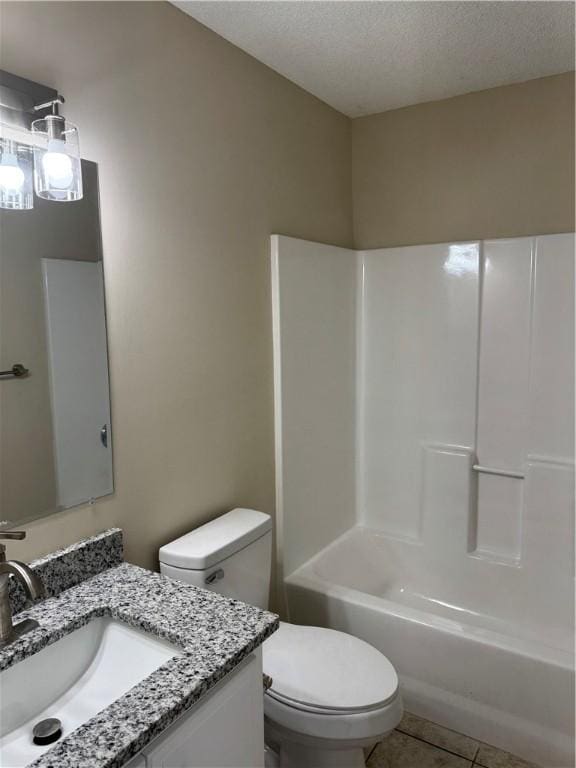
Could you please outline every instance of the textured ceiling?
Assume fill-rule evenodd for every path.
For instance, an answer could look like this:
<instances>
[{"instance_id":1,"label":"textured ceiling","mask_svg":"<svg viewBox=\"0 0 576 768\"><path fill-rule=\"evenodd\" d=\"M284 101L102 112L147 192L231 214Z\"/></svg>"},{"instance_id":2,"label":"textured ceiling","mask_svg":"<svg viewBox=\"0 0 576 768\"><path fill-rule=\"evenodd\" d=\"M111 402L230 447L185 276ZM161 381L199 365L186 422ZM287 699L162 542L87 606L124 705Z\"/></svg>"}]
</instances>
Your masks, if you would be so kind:
<instances>
[{"instance_id":1,"label":"textured ceiling","mask_svg":"<svg viewBox=\"0 0 576 768\"><path fill-rule=\"evenodd\" d=\"M173 3L217 33L343 113L354 117L563 72L574 69L574 4L570 2L473 2L455 2L417 1L393 2L353 0L347 1L221 0L199 1Z\"/></svg>"}]
</instances>

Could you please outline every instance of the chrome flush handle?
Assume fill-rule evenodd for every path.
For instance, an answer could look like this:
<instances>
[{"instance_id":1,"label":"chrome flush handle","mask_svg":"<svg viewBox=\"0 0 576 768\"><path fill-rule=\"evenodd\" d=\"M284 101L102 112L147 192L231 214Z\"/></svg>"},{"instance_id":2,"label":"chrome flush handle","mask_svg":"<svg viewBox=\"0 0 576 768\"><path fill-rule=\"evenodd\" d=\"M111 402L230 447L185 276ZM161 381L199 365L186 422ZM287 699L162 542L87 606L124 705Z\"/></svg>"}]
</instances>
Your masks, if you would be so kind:
<instances>
[{"instance_id":1,"label":"chrome flush handle","mask_svg":"<svg viewBox=\"0 0 576 768\"><path fill-rule=\"evenodd\" d=\"M224 571L221 567L205 578L205 584L213 584L218 581L224 578Z\"/></svg>"}]
</instances>

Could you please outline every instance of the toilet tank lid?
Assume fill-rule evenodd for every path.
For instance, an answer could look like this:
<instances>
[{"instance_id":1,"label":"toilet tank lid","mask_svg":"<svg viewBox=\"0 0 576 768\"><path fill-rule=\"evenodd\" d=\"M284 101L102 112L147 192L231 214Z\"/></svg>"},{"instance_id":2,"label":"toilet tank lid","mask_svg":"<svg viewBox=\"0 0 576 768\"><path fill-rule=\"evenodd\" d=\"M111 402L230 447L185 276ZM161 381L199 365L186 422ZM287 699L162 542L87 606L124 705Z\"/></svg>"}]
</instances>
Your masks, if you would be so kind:
<instances>
[{"instance_id":1,"label":"toilet tank lid","mask_svg":"<svg viewBox=\"0 0 576 768\"><path fill-rule=\"evenodd\" d=\"M261 537L273 528L270 515L252 509L236 508L229 512L199 527L187 534L161 547L159 551L159 559L161 563L189 570L204 570L227 558Z\"/></svg>"}]
</instances>

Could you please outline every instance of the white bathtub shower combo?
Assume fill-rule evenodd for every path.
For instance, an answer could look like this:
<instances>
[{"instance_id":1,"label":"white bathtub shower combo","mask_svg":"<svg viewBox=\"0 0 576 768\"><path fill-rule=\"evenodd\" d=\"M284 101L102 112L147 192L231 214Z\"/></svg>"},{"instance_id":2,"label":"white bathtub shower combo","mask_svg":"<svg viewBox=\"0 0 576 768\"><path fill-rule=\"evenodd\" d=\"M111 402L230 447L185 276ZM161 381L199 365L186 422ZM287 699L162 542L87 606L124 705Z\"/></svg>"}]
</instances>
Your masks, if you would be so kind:
<instances>
[{"instance_id":1,"label":"white bathtub shower combo","mask_svg":"<svg viewBox=\"0 0 576 768\"><path fill-rule=\"evenodd\" d=\"M385 249L359 252L277 236L272 239L278 549L291 622L318 624L353 633L381 650L399 671L406 709L546 766L573 765L574 693L573 630L574 446L574 235L561 235Z\"/></svg>"}]
</instances>

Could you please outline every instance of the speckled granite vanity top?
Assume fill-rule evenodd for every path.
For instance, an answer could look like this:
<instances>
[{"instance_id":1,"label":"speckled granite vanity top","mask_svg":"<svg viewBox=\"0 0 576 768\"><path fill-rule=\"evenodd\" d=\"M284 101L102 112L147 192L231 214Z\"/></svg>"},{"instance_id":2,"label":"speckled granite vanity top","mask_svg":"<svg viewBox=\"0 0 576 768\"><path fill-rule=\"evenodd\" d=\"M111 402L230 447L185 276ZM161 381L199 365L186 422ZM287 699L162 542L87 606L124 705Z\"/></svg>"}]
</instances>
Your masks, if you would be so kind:
<instances>
[{"instance_id":1,"label":"speckled granite vanity top","mask_svg":"<svg viewBox=\"0 0 576 768\"><path fill-rule=\"evenodd\" d=\"M184 651L183 655L171 659L107 708L59 742L30 765L39 768L119 768L135 755L276 630L279 621L275 615L204 590L175 581L133 565L121 562L121 532L115 529L99 537L102 544L95 557L88 557L90 577L70 587L70 580L79 581L78 557L84 557L94 540L88 540L75 549L71 548L57 555L76 553L59 571L47 558L32 564L47 582L48 593L56 595L18 614L18 619L28 617L38 619L40 626L0 652L0 670L5 669L98 617L109 616L169 641ZM98 557L103 551L103 571L92 576L100 567ZM58 594L63 583L66 588Z\"/></svg>"}]
</instances>

